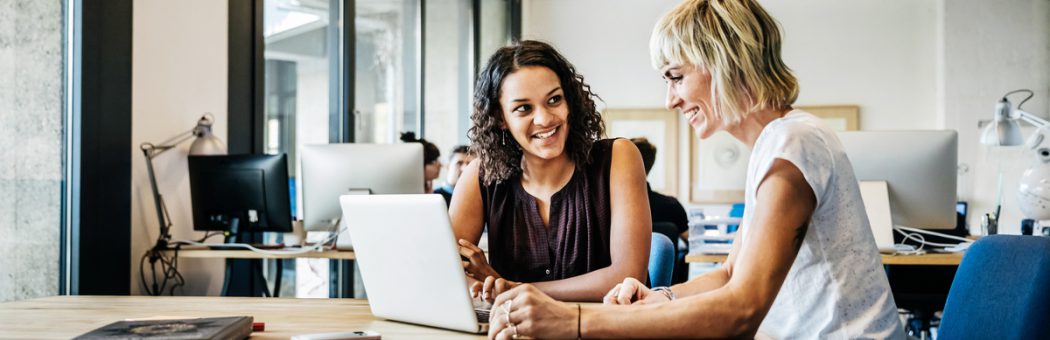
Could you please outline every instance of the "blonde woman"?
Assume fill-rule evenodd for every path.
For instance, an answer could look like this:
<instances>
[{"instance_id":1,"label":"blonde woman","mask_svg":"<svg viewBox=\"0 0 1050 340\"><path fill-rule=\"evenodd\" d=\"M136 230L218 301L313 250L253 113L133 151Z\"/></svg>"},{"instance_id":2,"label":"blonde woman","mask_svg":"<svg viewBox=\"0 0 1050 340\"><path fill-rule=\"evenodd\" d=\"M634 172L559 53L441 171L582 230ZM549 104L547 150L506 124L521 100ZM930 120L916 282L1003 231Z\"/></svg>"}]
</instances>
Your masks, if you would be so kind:
<instances>
[{"instance_id":1,"label":"blonde woman","mask_svg":"<svg viewBox=\"0 0 1050 340\"><path fill-rule=\"evenodd\" d=\"M822 339L873 338L903 338L903 332L868 223L853 170L835 134L816 117L791 107L798 94L797 80L780 57L781 38L776 22L753 0L686 0L663 17L653 30L650 47L653 65L667 81L667 107L683 113L699 137L706 138L718 131L725 131L753 149L746 179L745 213L727 261L718 269L673 287L649 289L633 278L628 278L605 295L605 306L586 306L557 302L529 285L520 286L496 297L489 336L501 339L524 336L549 338L594 337L698 338L755 337Z\"/></svg>"}]
</instances>

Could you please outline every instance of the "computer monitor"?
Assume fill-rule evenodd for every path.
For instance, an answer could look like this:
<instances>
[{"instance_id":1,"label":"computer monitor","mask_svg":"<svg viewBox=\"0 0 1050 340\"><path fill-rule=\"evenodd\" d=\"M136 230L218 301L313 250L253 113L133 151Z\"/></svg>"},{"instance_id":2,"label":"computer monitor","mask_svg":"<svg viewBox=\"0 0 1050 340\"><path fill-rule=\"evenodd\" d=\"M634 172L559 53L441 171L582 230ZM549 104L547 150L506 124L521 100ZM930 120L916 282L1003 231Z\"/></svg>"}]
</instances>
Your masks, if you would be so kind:
<instances>
[{"instance_id":1,"label":"computer monitor","mask_svg":"<svg viewBox=\"0 0 1050 340\"><path fill-rule=\"evenodd\" d=\"M406 143L404 144L338 144L304 145L301 151L302 171L301 180L302 184L304 229L308 231L333 231L341 215L339 196L347 194L424 194L423 151L422 143Z\"/></svg>"},{"instance_id":2,"label":"computer monitor","mask_svg":"<svg viewBox=\"0 0 1050 340\"><path fill-rule=\"evenodd\" d=\"M956 131L949 130L923 131L862 131L840 132L838 135L859 181L887 181L893 225L927 229L952 229L956 227L957 177L957 160L958 138Z\"/></svg>"},{"instance_id":3,"label":"computer monitor","mask_svg":"<svg viewBox=\"0 0 1050 340\"><path fill-rule=\"evenodd\" d=\"M271 232L292 232L287 162L285 154L280 155L246 155L192 156L188 157L194 230L202 231Z\"/></svg>"}]
</instances>

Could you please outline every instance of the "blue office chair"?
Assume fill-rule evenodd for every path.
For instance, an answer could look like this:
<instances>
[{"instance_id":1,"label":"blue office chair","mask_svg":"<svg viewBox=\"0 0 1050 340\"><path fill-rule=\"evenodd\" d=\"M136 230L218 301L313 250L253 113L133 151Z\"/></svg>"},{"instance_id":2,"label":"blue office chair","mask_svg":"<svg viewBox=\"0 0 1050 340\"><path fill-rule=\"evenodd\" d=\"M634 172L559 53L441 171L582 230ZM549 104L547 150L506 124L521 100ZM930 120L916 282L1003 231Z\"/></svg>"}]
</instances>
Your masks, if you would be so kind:
<instances>
[{"instance_id":1,"label":"blue office chair","mask_svg":"<svg viewBox=\"0 0 1050 340\"><path fill-rule=\"evenodd\" d=\"M742 218L744 213L745 205L744 203L735 203L731 205L731 209L729 213L729 217ZM739 225L727 225L727 232L731 233L735 232L739 229Z\"/></svg>"},{"instance_id":2,"label":"blue office chair","mask_svg":"<svg viewBox=\"0 0 1050 340\"><path fill-rule=\"evenodd\" d=\"M981 239L971 246L962 261L949 291L939 331L939 337L946 339L1030 339L1043 337L1050 333L1050 238L1030 236L1002 235L992 235Z\"/></svg>"},{"instance_id":3,"label":"blue office chair","mask_svg":"<svg viewBox=\"0 0 1050 340\"><path fill-rule=\"evenodd\" d=\"M675 245L668 237L662 234L654 232L652 235L651 244L650 259L648 269L650 287L668 286L671 284L675 258Z\"/></svg>"}]
</instances>

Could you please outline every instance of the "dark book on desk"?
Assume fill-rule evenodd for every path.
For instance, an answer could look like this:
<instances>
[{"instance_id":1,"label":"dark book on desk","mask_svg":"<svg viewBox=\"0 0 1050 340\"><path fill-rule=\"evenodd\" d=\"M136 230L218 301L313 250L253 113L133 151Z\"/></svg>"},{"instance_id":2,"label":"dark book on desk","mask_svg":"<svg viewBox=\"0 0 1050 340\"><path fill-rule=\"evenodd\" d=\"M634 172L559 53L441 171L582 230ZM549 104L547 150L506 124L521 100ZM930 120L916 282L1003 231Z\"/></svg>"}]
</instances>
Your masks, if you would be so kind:
<instances>
[{"instance_id":1,"label":"dark book on desk","mask_svg":"<svg viewBox=\"0 0 1050 340\"><path fill-rule=\"evenodd\" d=\"M239 340L249 337L252 331L253 318L249 316L238 316L234 317L222 317L164 320L119 321L97 329L77 337L73 339L169 339L173 340L194 339L206 339Z\"/></svg>"}]
</instances>

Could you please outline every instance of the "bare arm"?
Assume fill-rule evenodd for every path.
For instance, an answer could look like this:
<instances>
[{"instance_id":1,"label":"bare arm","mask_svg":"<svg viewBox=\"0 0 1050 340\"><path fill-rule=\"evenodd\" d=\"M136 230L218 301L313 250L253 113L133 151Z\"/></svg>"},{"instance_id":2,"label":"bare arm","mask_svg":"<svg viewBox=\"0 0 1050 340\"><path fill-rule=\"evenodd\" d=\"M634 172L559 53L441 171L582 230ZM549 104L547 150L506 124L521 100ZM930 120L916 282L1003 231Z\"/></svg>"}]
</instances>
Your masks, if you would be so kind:
<instances>
[{"instance_id":1,"label":"bare arm","mask_svg":"<svg viewBox=\"0 0 1050 340\"><path fill-rule=\"evenodd\" d=\"M639 151L630 141L620 139L614 142L611 162L610 179L610 197L611 219L610 234L611 266L585 274L560 280L534 283L536 287L557 300L568 301L601 301L606 292L626 277L633 277L643 281L647 271L652 230L644 168Z\"/></svg>"},{"instance_id":2,"label":"bare arm","mask_svg":"<svg viewBox=\"0 0 1050 340\"><path fill-rule=\"evenodd\" d=\"M482 234L484 225L483 206L479 181L479 172L480 160L476 159L465 167L455 187L449 210L450 219L456 238L466 240L474 244L478 243Z\"/></svg>"},{"instance_id":3,"label":"bare arm","mask_svg":"<svg viewBox=\"0 0 1050 340\"><path fill-rule=\"evenodd\" d=\"M675 287L676 293L688 295L668 303L633 306L587 306L583 308L582 318L583 336L588 337L753 337L776 297L797 254L816 204L816 197L798 169L787 161L777 160L758 189L755 216L749 227L747 243L737 242L725 266L715 273ZM725 284L717 286L724 278Z\"/></svg>"},{"instance_id":4,"label":"bare arm","mask_svg":"<svg viewBox=\"0 0 1050 340\"><path fill-rule=\"evenodd\" d=\"M734 237L733 244L725 262L719 267L694 278L686 282L670 287L678 297L682 297L700 294L720 288L724 286L728 283L732 269L732 265L735 259L741 245L741 233L737 233Z\"/></svg>"}]
</instances>

